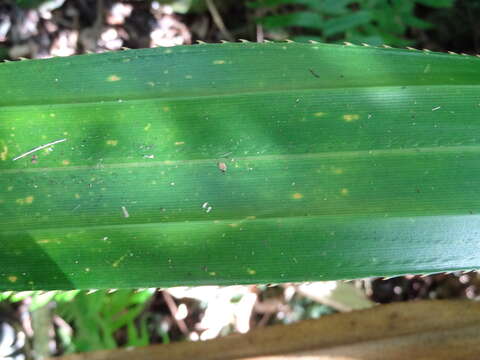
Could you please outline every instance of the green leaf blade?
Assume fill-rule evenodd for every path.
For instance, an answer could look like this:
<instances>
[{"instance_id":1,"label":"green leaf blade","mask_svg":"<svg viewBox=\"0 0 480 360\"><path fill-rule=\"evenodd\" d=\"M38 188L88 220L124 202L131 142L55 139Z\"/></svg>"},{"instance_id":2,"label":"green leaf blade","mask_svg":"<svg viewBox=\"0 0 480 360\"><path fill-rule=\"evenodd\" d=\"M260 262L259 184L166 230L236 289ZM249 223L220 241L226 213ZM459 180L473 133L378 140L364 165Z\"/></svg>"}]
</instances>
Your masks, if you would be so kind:
<instances>
[{"instance_id":1,"label":"green leaf blade","mask_svg":"<svg viewBox=\"0 0 480 360\"><path fill-rule=\"evenodd\" d=\"M469 57L404 50L294 43L290 44L227 44L157 49L27 62L0 64L0 86L5 95L0 101L0 237L1 249L0 287L7 289L55 289L116 288L318 280L477 268L475 239L478 207L478 127L479 59ZM63 138L67 140L35 153L37 158L12 159L30 149ZM18 87L7 86L16 74ZM225 163L225 173L217 163Z\"/></svg>"}]
</instances>

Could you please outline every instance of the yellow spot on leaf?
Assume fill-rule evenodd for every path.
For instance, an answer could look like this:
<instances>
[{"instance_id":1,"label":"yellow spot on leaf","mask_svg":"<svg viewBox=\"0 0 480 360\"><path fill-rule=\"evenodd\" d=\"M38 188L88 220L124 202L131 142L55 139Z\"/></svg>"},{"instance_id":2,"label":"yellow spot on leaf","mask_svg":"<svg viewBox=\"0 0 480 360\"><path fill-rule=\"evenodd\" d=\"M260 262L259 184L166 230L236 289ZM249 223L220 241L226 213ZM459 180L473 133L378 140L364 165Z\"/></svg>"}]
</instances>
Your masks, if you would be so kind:
<instances>
[{"instance_id":1,"label":"yellow spot on leaf","mask_svg":"<svg viewBox=\"0 0 480 360\"><path fill-rule=\"evenodd\" d=\"M81 195L80 197L80 194L77 193L74 195L76 199L80 199Z\"/></svg>"},{"instance_id":2,"label":"yellow spot on leaf","mask_svg":"<svg viewBox=\"0 0 480 360\"><path fill-rule=\"evenodd\" d=\"M322 112L317 112L313 115L316 117L322 117L326 115L326 113Z\"/></svg>"},{"instance_id":3,"label":"yellow spot on leaf","mask_svg":"<svg viewBox=\"0 0 480 360\"><path fill-rule=\"evenodd\" d=\"M116 146L118 144L118 140L108 140L107 139L106 144L112 146Z\"/></svg>"},{"instance_id":4,"label":"yellow spot on leaf","mask_svg":"<svg viewBox=\"0 0 480 360\"><path fill-rule=\"evenodd\" d=\"M3 162L4 161L7 159L8 152L8 148L5 144L3 147L3 151L1 152L0 153L0 158Z\"/></svg>"},{"instance_id":5,"label":"yellow spot on leaf","mask_svg":"<svg viewBox=\"0 0 480 360\"><path fill-rule=\"evenodd\" d=\"M250 220L252 220L256 219L256 216L252 216L254 215L250 216L248 216L244 219Z\"/></svg>"},{"instance_id":6,"label":"yellow spot on leaf","mask_svg":"<svg viewBox=\"0 0 480 360\"><path fill-rule=\"evenodd\" d=\"M53 118L57 116L56 115L55 113L50 113L49 116Z\"/></svg>"},{"instance_id":7,"label":"yellow spot on leaf","mask_svg":"<svg viewBox=\"0 0 480 360\"><path fill-rule=\"evenodd\" d=\"M225 60L214 60L213 63L215 65L225 64Z\"/></svg>"},{"instance_id":8,"label":"yellow spot on leaf","mask_svg":"<svg viewBox=\"0 0 480 360\"><path fill-rule=\"evenodd\" d=\"M187 75L186 74L185 79L191 79L194 77L191 75Z\"/></svg>"},{"instance_id":9,"label":"yellow spot on leaf","mask_svg":"<svg viewBox=\"0 0 480 360\"><path fill-rule=\"evenodd\" d=\"M303 197L304 196L300 193L295 193L292 195L293 199L302 199Z\"/></svg>"},{"instance_id":10,"label":"yellow spot on leaf","mask_svg":"<svg viewBox=\"0 0 480 360\"><path fill-rule=\"evenodd\" d=\"M358 120L360 118L358 114L345 114L343 117L343 119L347 122L352 122Z\"/></svg>"},{"instance_id":11,"label":"yellow spot on leaf","mask_svg":"<svg viewBox=\"0 0 480 360\"><path fill-rule=\"evenodd\" d=\"M236 227L239 225L235 223L230 223L232 224L228 224L228 226L232 227Z\"/></svg>"},{"instance_id":12,"label":"yellow spot on leaf","mask_svg":"<svg viewBox=\"0 0 480 360\"><path fill-rule=\"evenodd\" d=\"M247 273L250 275L254 275L256 274L256 270L248 268L247 269Z\"/></svg>"},{"instance_id":13,"label":"yellow spot on leaf","mask_svg":"<svg viewBox=\"0 0 480 360\"><path fill-rule=\"evenodd\" d=\"M148 123L144 128L145 131L149 131L151 127L151 123Z\"/></svg>"},{"instance_id":14,"label":"yellow spot on leaf","mask_svg":"<svg viewBox=\"0 0 480 360\"><path fill-rule=\"evenodd\" d=\"M170 111L170 107L166 106L165 106L162 108L164 112L169 112Z\"/></svg>"},{"instance_id":15,"label":"yellow spot on leaf","mask_svg":"<svg viewBox=\"0 0 480 360\"><path fill-rule=\"evenodd\" d=\"M177 146L183 145L186 143L182 141L178 142L175 142L176 147Z\"/></svg>"},{"instance_id":16,"label":"yellow spot on leaf","mask_svg":"<svg viewBox=\"0 0 480 360\"><path fill-rule=\"evenodd\" d=\"M118 76L113 74L114 75L110 75L107 79L107 81L112 82L118 81L122 79Z\"/></svg>"},{"instance_id":17,"label":"yellow spot on leaf","mask_svg":"<svg viewBox=\"0 0 480 360\"><path fill-rule=\"evenodd\" d=\"M66 166L70 164L70 161L68 160L64 160L63 159L62 164Z\"/></svg>"},{"instance_id":18,"label":"yellow spot on leaf","mask_svg":"<svg viewBox=\"0 0 480 360\"><path fill-rule=\"evenodd\" d=\"M345 196L348 195L349 191L347 188L342 188L340 192L341 194L341 195Z\"/></svg>"},{"instance_id":19,"label":"yellow spot on leaf","mask_svg":"<svg viewBox=\"0 0 480 360\"><path fill-rule=\"evenodd\" d=\"M7 191L12 191L14 187L12 186L8 186L7 189Z\"/></svg>"},{"instance_id":20,"label":"yellow spot on leaf","mask_svg":"<svg viewBox=\"0 0 480 360\"><path fill-rule=\"evenodd\" d=\"M26 196L28 197L16 199L16 203L20 205L28 204L32 204L34 199L34 197L32 196Z\"/></svg>"},{"instance_id":21,"label":"yellow spot on leaf","mask_svg":"<svg viewBox=\"0 0 480 360\"><path fill-rule=\"evenodd\" d=\"M123 255L112 264L112 267L118 267L121 262L125 259L127 255Z\"/></svg>"},{"instance_id":22,"label":"yellow spot on leaf","mask_svg":"<svg viewBox=\"0 0 480 360\"><path fill-rule=\"evenodd\" d=\"M42 239L37 241L35 241L39 244L45 244L50 243L50 240L48 239Z\"/></svg>"},{"instance_id":23,"label":"yellow spot on leaf","mask_svg":"<svg viewBox=\"0 0 480 360\"><path fill-rule=\"evenodd\" d=\"M216 276L216 272L209 272L209 275L212 276Z\"/></svg>"},{"instance_id":24,"label":"yellow spot on leaf","mask_svg":"<svg viewBox=\"0 0 480 360\"><path fill-rule=\"evenodd\" d=\"M332 170L333 174L340 175L344 173L344 170L341 168L334 168L336 167L332 168Z\"/></svg>"},{"instance_id":25,"label":"yellow spot on leaf","mask_svg":"<svg viewBox=\"0 0 480 360\"><path fill-rule=\"evenodd\" d=\"M15 283L18 279L18 277L13 275L12 275L8 277L8 279L10 282Z\"/></svg>"}]
</instances>

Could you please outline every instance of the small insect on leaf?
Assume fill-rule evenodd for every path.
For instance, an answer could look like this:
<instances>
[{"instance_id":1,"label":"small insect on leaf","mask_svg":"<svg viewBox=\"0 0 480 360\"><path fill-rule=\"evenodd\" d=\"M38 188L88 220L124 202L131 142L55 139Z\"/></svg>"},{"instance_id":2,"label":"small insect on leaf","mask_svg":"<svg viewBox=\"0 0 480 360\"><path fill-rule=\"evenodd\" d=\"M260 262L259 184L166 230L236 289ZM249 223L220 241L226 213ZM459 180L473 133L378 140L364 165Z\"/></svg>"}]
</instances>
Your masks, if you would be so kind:
<instances>
[{"instance_id":1,"label":"small insect on leaf","mask_svg":"<svg viewBox=\"0 0 480 360\"><path fill-rule=\"evenodd\" d=\"M227 167L226 163L222 162L218 162L218 169L223 173L225 173L227 171Z\"/></svg>"}]
</instances>

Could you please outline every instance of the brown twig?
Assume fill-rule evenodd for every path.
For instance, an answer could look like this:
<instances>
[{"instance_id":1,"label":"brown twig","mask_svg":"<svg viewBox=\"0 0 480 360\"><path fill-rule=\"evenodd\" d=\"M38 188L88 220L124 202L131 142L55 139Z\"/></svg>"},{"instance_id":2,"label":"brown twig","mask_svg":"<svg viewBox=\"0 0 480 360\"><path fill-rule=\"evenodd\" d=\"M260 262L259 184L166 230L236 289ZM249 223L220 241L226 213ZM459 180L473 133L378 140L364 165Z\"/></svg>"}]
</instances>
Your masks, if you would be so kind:
<instances>
[{"instance_id":1,"label":"brown twig","mask_svg":"<svg viewBox=\"0 0 480 360\"><path fill-rule=\"evenodd\" d=\"M166 291L162 291L162 294L172 316L181 332L186 336L190 333L185 323L182 319L177 319L176 315L178 310L178 309L175 302L170 294Z\"/></svg>"},{"instance_id":2,"label":"brown twig","mask_svg":"<svg viewBox=\"0 0 480 360\"><path fill-rule=\"evenodd\" d=\"M234 41L234 38L228 30L225 25L222 19L220 14L217 9L213 1L214 0L206 0L206 4L214 23L217 27L222 35L225 39L230 41Z\"/></svg>"}]
</instances>

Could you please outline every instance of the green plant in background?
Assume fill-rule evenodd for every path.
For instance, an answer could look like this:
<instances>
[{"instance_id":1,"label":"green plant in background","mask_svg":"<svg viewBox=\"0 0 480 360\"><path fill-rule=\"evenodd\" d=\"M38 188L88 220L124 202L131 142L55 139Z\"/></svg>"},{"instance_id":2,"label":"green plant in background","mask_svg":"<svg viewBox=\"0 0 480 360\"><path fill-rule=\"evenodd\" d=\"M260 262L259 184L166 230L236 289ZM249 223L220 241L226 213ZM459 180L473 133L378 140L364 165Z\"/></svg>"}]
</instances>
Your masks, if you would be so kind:
<instances>
[{"instance_id":1,"label":"green plant in background","mask_svg":"<svg viewBox=\"0 0 480 360\"><path fill-rule=\"evenodd\" d=\"M149 344L149 333L147 329L147 318L139 315L145 310L146 304L156 290L147 289L135 292L130 290L118 290L113 293L98 291L92 294L81 292L75 297L75 301L58 301L58 313L66 320L75 326L75 336L71 339L65 339L67 347L66 352L78 352L116 348L118 344L114 334L121 328L126 328L126 341L125 346L145 346Z\"/></svg>"},{"instance_id":2,"label":"green plant in background","mask_svg":"<svg viewBox=\"0 0 480 360\"><path fill-rule=\"evenodd\" d=\"M23 8L32 8L37 7L43 3L44 3L48 0L15 0L14 2L19 6Z\"/></svg>"},{"instance_id":3,"label":"green plant in background","mask_svg":"<svg viewBox=\"0 0 480 360\"><path fill-rule=\"evenodd\" d=\"M255 0L248 3L251 8L260 9L266 14L259 17L258 22L269 30L287 29L287 33L283 36L290 37L298 41L315 40L326 42L345 41L375 45L387 44L393 46L401 46L412 45L413 41L406 37L407 30L411 28L424 29L432 28L432 24L418 17L415 12L417 5L439 8L451 7L455 0L322 0ZM292 27L298 30L292 32Z\"/></svg>"},{"instance_id":4,"label":"green plant in background","mask_svg":"<svg viewBox=\"0 0 480 360\"><path fill-rule=\"evenodd\" d=\"M53 300L60 302L67 302L72 300L81 290L72 290L70 291L50 291L46 292L40 291L20 291L22 292L5 291L0 293L0 301L4 301L7 300L13 303L26 300L28 297L29 301L29 310L34 311L44 306Z\"/></svg>"},{"instance_id":5,"label":"green plant in background","mask_svg":"<svg viewBox=\"0 0 480 360\"><path fill-rule=\"evenodd\" d=\"M3 60L8 58L8 52L5 47L0 47L0 60Z\"/></svg>"},{"instance_id":6,"label":"green plant in background","mask_svg":"<svg viewBox=\"0 0 480 360\"><path fill-rule=\"evenodd\" d=\"M0 287L7 290L152 287L204 284L264 283L351 278L472 269L479 266L476 238L478 199L478 98L480 58L418 51L318 44L283 43L192 45L0 64L0 228Z\"/></svg>"},{"instance_id":7,"label":"green plant in background","mask_svg":"<svg viewBox=\"0 0 480 360\"><path fill-rule=\"evenodd\" d=\"M122 328L125 332L125 346L144 346L149 344L149 333L147 329L147 317L142 315L149 301L154 293L155 289L134 290L98 291L91 293L77 290L67 291L56 291L42 292L38 291L6 292L0 293L0 301L7 301L14 303L28 299L28 308L32 313L45 307L50 302L55 302L55 306L46 318L51 319L54 313L59 315L74 327L74 333L67 333L60 327L57 331L64 353L80 352L116 348L118 340L115 336Z\"/></svg>"}]
</instances>

